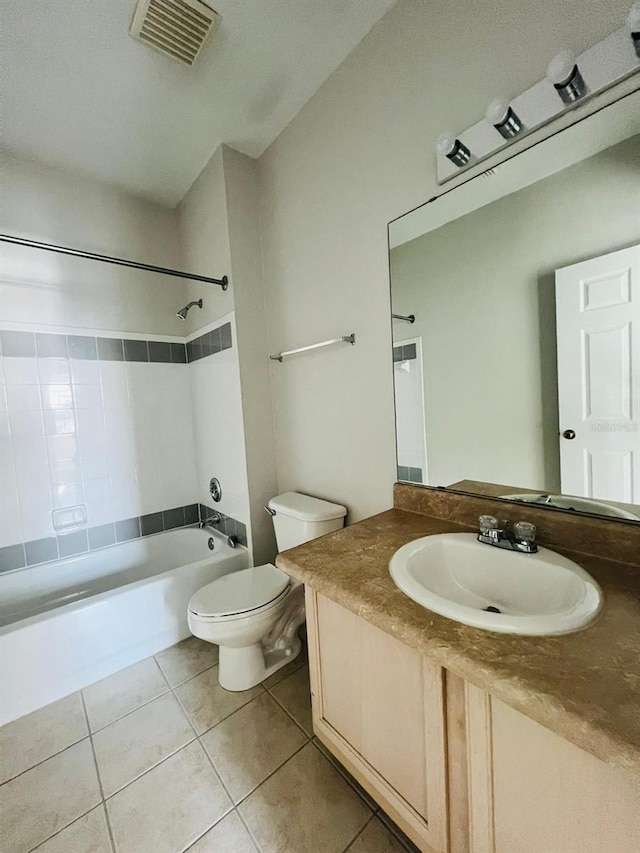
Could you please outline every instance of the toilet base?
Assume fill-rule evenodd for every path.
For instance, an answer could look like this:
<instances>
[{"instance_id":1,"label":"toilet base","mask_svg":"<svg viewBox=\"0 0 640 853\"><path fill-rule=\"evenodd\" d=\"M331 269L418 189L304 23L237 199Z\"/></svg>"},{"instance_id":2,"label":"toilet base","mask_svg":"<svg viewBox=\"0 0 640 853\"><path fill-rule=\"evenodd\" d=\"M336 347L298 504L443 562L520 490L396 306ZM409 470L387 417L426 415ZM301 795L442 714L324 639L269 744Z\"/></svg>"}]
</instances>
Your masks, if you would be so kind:
<instances>
[{"instance_id":1,"label":"toilet base","mask_svg":"<svg viewBox=\"0 0 640 853\"><path fill-rule=\"evenodd\" d=\"M218 681L225 690L236 692L247 690L259 684L299 655L302 645L297 635L294 641L284 649L276 649L265 653L263 646L260 642L244 647L235 647L220 646L219 651Z\"/></svg>"}]
</instances>

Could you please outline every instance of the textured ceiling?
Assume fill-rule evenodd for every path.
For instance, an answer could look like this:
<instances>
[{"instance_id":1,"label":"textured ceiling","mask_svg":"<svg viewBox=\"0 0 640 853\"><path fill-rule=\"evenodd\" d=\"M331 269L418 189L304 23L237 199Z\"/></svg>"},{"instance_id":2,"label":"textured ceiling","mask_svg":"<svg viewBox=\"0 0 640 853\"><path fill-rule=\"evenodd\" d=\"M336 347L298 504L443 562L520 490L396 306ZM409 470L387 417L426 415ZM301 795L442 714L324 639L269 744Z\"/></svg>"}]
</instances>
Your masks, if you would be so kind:
<instances>
[{"instance_id":1,"label":"textured ceiling","mask_svg":"<svg viewBox=\"0 0 640 853\"><path fill-rule=\"evenodd\" d=\"M259 156L396 0L216 0L211 4L224 17L219 31L193 68L185 67L135 41L127 34L136 0L3 0L2 70L3 88L2 132L4 145L16 153L119 185L136 194L170 205L178 203L220 142L225 143L251 156Z\"/></svg>"}]
</instances>

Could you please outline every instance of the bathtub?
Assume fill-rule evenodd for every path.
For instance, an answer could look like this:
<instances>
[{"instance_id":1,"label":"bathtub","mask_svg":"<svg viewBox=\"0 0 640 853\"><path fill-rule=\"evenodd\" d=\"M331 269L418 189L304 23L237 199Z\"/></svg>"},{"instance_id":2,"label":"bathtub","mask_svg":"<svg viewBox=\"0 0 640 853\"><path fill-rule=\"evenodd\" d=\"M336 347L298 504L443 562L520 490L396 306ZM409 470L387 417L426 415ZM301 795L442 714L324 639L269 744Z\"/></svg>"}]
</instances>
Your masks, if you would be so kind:
<instances>
[{"instance_id":1,"label":"bathtub","mask_svg":"<svg viewBox=\"0 0 640 853\"><path fill-rule=\"evenodd\" d=\"M0 576L1 617L0 624L0 724L13 720L149 656L189 636L186 611L189 599L199 587L221 576L249 566L249 554L243 547L229 548L225 537L195 528L182 528L98 550L81 556L19 570ZM213 552L207 545L212 536L215 544Z\"/></svg>"}]
</instances>

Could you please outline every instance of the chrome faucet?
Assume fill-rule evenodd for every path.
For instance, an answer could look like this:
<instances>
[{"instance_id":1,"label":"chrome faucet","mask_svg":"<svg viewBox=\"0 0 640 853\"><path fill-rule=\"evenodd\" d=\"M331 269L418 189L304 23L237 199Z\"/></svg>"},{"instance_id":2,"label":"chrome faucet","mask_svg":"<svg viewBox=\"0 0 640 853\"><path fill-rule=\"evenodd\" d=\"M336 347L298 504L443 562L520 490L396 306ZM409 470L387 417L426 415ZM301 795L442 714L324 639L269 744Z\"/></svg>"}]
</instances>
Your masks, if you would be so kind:
<instances>
[{"instance_id":1,"label":"chrome faucet","mask_svg":"<svg viewBox=\"0 0 640 853\"><path fill-rule=\"evenodd\" d=\"M198 524L199 529L204 529L208 527L214 528L214 524L215 525L220 523L222 519L219 513L214 511L213 515L205 519L201 520Z\"/></svg>"},{"instance_id":2,"label":"chrome faucet","mask_svg":"<svg viewBox=\"0 0 640 853\"><path fill-rule=\"evenodd\" d=\"M498 520L494 516L484 515L479 517L479 526L478 541L495 547L513 550L527 554L536 553L538 549L535 541L536 527L528 522L522 521L515 524L513 530L508 529L508 522L503 522L503 526L499 526Z\"/></svg>"}]
</instances>

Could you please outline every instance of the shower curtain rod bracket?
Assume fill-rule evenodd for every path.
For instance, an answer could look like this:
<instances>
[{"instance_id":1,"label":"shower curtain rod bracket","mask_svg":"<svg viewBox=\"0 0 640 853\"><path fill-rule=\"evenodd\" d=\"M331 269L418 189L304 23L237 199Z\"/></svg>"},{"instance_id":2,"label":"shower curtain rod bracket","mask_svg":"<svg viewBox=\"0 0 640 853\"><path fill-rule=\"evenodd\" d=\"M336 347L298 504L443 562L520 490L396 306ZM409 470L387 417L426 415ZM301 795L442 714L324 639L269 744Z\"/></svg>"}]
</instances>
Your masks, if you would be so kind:
<instances>
[{"instance_id":1,"label":"shower curtain rod bracket","mask_svg":"<svg viewBox=\"0 0 640 853\"><path fill-rule=\"evenodd\" d=\"M0 241L17 245L83 258L170 276L221 286L222 290L227 291L229 282L226 275L219 279L143 263L66 247L0 233Z\"/></svg>"}]
</instances>

